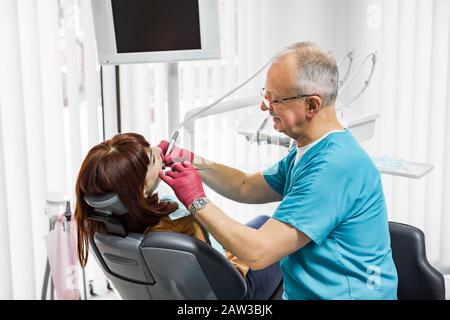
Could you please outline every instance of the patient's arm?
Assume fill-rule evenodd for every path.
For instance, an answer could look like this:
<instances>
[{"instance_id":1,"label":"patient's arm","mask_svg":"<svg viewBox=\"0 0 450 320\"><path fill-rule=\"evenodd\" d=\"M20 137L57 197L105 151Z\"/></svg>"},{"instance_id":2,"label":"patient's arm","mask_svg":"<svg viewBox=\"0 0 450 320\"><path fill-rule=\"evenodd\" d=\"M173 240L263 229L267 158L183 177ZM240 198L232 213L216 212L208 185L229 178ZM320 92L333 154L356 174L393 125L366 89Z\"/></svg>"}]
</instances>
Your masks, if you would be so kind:
<instances>
[{"instance_id":1,"label":"patient's arm","mask_svg":"<svg viewBox=\"0 0 450 320\"><path fill-rule=\"evenodd\" d=\"M252 174L248 174L239 170L217 163L205 159L195 154L193 164L200 169L205 169L199 171L203 181L205 183L212 189L223 196L235 201L243 203L251 203L256 204L272 202L281 200L281 195L279 194L270 187L260 172Z\"/></svg>"}]
</instances>

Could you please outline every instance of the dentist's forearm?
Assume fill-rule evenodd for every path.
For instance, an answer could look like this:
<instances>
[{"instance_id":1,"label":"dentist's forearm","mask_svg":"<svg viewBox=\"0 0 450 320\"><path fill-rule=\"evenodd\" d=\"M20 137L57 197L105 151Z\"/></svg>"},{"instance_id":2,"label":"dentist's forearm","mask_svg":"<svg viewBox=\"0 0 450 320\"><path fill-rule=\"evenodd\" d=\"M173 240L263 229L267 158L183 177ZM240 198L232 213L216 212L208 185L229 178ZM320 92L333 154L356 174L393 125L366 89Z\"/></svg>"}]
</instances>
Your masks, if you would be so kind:
<instances>
[{"instance_id":1,"label":"dentist's forearm","mask_svg":"<svg viewBox=\"0 0 450 320\"><path fill-rule=\"evenodd\" d=\"M247 202L243 187L246 183L246 174L239 170L205 159L197 155L194 156L193 164L200 169L199 172L202 178L203 182L216 192L225 197L238 202Z\"/></svg>"},{"instance_id":2,"label":"dentist's forearm","mask_svg":"<svg viewBox=\"0 0 450 320\"><path fill-rule=\"evenodd\" d=\"M256 270L264 268L274 262L268 260L266 249L268 245L264 243L267 239L262 238L258 230L239 223L228 216L220 209L212 203L208 203L204 208L199 210L194 214L194 218L202 224L226 250L230 251L251 268Z\"/></svg>"}]
</instances>

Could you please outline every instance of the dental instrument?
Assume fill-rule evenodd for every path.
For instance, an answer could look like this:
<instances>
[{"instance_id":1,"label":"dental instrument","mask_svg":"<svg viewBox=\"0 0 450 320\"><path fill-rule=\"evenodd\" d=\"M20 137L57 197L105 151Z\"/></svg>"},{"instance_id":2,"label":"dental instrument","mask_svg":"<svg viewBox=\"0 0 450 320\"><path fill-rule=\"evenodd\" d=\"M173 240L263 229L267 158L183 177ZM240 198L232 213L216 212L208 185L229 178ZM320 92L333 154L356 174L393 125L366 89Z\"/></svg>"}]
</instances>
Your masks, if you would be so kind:
<instances>
[{"instance_id":1,"label":"dental instrument","mask_svg":"<svg viewBox=\"0 0 450 320\"><path fill-rule=\"evenodd\" d=\"M176 143L179 135L179 130L177 129L172 135L170 139L168 148L165 155L166 156L170 154L175 146Z\"/></svg>"}]
</instances>

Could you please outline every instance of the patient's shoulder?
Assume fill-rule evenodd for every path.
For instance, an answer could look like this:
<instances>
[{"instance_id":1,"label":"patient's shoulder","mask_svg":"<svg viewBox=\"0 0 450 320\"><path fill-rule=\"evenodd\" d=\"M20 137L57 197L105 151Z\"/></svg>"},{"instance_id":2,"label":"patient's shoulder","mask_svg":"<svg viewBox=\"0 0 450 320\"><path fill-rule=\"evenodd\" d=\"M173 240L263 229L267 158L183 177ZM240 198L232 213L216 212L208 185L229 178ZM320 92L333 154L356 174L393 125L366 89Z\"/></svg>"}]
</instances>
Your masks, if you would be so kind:
<instances>
[{"instance_id":1,"label":"patient's shoulder","mask_svg":"<svg viewBox=\"0 0 450 320\"><path fill-rule=\"evenodd\" d=\"M201 228L192 216L187 216L174 220L169 219L171 218L166 217L162 218L158 224L152 227L147 228L145 233L161 231L182 233L196 238L202 241L206 241Z\"/></svg>"}]
</instances>

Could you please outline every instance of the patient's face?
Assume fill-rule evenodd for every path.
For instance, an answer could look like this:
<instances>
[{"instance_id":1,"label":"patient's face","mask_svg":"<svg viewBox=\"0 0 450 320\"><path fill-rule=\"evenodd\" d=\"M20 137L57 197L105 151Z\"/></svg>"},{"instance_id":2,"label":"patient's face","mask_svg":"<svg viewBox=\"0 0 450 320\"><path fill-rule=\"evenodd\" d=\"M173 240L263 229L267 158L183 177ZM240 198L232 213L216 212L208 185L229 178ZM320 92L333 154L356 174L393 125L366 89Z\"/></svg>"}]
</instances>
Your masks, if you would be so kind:
<instances>
[{"instance_id":1,"label":"patient's face","mask_svg":"<svg viewBox=\"0 0 450 320\"><path fill-rule=\"evenodd\" d=\"M147 196L151 195L158 186L160 180L159 176L159 172L161 171L163 166L163 162L161 156L161 149L158 147L151 147L148 151L149 160L149 164L147 169L147 173L145 179L145 185L144 192Z\"/></svg>"}]
</instances>

